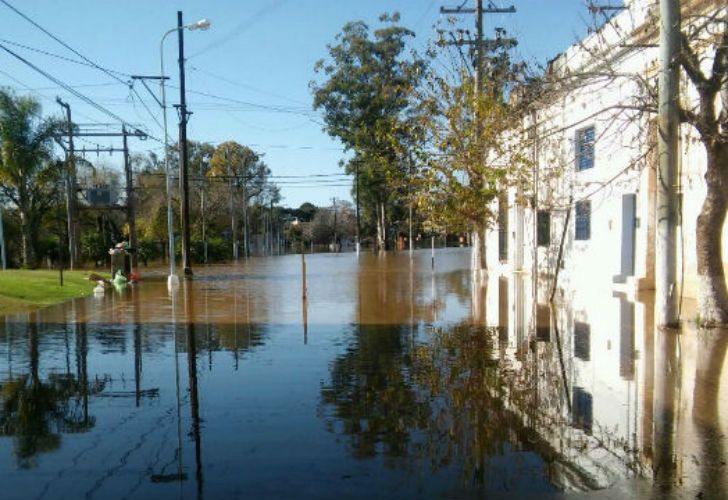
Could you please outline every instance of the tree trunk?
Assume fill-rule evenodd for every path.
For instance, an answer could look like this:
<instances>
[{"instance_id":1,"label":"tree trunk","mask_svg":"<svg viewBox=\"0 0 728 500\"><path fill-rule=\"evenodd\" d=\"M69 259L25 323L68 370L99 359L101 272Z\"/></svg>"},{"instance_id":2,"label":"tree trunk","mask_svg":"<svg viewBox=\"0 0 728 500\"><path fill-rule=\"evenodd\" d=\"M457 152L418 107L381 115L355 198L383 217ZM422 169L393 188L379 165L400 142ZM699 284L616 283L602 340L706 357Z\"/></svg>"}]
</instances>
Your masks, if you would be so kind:
<instances>
[{"instance_id":1,"label":"tree trunk","mask_svg":"<svg viewBox=\"0 0 728 500\"><path fill-rule=\"evenodd\" d=\"M385 210L384 203L380 201L377 205L376 213L377 211L377 246L379 251L383 251L386 250L386 238L385 215Z\"/></svg>"},{"instance_id":2,"label":"tree trunk","mask_svg":"<svg viewBox=\"0 0 728 500\"><path fill-rule=\"evenodd\" d=\"M24 267L31 268L35 266L33 243L34 239L33 236L33 230L31 226L31 221L29 216L25 210L20 210L21 230L22 263Z\"/></svg>"},{"instance_id":3,"label":"tree trunk","mask_svg":"<svg viewBox=\"0 0 728 500\"><path fill-rule=\"evenodd\" d=\"M699 306L700 322L704 326L728 325L728 296L722 259L722 233L728 207L728 180L724 178L724 170L720 169L719 161L728 155L728 144L711 147L706 146L708 163L706 175L707 193L697 220L696 235L696 251L699 286Z\"/></svg>"},{"instance_id":4,"label":"tree trunk","mask_svg":"<svg viewBox=\"0 0 728 500\"><path fill-rule=\"evenodd\" d=\"M236 215L235 196L235 192L232 180L230 182L230 204L231 224L231 228L232 250L234 260L238 260L239 254L238 245L237 224Z\"/></svg>"},{"instance_id":5,"label":"tree trunk","mask_svg":"<svg viewBox=\"0 0 728 500\"><path fill-rule=\"evenodd\" d=\"M485 231L482 232L478 231L473 231L471 235L471 241L472 245L471 250L471 270L475 279L482 280L487 273L486 244Z\"/></svg>"}]
</instances>

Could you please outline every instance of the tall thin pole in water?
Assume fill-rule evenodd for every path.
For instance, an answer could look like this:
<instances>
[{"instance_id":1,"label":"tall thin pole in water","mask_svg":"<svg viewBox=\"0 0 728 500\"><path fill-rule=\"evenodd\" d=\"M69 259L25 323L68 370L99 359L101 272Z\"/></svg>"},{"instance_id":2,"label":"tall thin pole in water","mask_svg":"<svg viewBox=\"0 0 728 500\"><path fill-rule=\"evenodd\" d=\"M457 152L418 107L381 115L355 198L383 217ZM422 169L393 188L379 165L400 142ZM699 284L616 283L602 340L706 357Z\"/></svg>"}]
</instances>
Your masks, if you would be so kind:
<instances>
[{"instance_id":1,"label":"tall thin pole in water","mask_svg":"<svg viewBox=\"0 0 728 500\"><path fill-rule=\"evenodd\" d=\"M302 250L301 252L302 278L302 296L303 300L307 300L307 296L306 273L306 268L305 255Z\"/></svg>"},{"instance_id":2,"label":"tall thin pole in water","mask_svg":"<svg viewBox=\"0 0 728 500\"><path fill-rule=\"evenodd\" d=\"M180 378L179 373L179 355L177 331L176 320L176 289L169 289L171 301L171 324L173 332L174 355L175 371L176 405L177 435L177 447L176 451L177 463L177 475L180 491L181 498L183 471L182 454L182 439L181 416Z\"/></svg>"},{"instance_id":3,"label":"tall thin pole in water","mask_svg":"<svg viewBox=\"0 0 728 500\"><path fill-rule=\"evenodd\" d=\"M356 251L358 257L360 253L360 212L359 189L359 161L356 164L356 219Z\"/></svg>"},{"instance_id":4,"label":"tall thin pole in water","mask_svg":"<svg viewBox=\"0 0 728 500\"><path fill-rule=\"evenodd\" d=\"M434 271L435 264L435 235L431 236L431 267Z\"/></svg>"},{"instance_id":5,"label":"tall thin pole in water","mask_svg":"<svg viewBox=\"0 0 728 500\"><path fill-rule=\"evenodd\" d=\"M186 280L184 288L185 311L187 331L187 350L188 372L188 380L190 396L190 407L192 426L192 435L195 442L196 476L198 497L201 497L203 490L203 473L201 457L201 431L199 411L199 402L197 368L196 359L197 350L195 332L195 323L194 300L191 296L191 283Z\"/></svg>"},{"instance_id":6,"label":"tall thin pole in water","mask_svg":"<svg viewBox=\"0 0 728 500\"><path fill-rule=\"evenodd\" d=\"M3 209L0 201L0 262L2 270L6 270L7 266L6 259L6 254L4 234L3 221Z\"/></svg>"},{"instance_id":7,"label":"tall thin pole in water","mask_svg":"<svg viewBox=\"0 0 728 500\"><path fill-rule=\"evenodd\" d=\"M658 144L657 220L655 277L657 326L676 326L678 322L677 291L677 265L676 238L679 215L677 187L678 183L679 127L679 65L674 62L680 50L680 0L660 0L660 42L659 61L660 65L658 85L659 113L658 117L659 131L657 135Z\"/></svg>"}]
</instances>

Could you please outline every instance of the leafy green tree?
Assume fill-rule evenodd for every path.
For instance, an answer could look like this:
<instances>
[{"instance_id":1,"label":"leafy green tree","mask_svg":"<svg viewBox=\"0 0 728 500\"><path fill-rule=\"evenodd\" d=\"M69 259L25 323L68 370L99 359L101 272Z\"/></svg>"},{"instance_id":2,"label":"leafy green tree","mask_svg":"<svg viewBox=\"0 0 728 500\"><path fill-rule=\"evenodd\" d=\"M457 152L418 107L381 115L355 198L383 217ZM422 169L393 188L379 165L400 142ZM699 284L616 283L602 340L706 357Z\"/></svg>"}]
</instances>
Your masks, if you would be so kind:
<instances>
[{"instance_id":1,"label":"leafy green tree","mask_svg":"<svg viewBox=\"0 0 728 500\"><path fill-rule=\"evenodd\" d=\"M227 141L218 145L210 160L209 176L227 181L229 188L230 203L233 208L230 212L233 243L233 256L237 258L238 232L238 210L242 209L243 225L244 254L249 255L250 251L249 240L250 236L248 212L251 200L258 198L266 203L272 199L275 204L280 198L277 188L269 182L270 169L253 150L234 141Z\"/></svg>"},{"instance_id":2,"label":"leafy green tree","mask_svg":"<svg viewBox=\"0 0 728 500\"><path fill-rule=\"evenodd\" d=\"M399 14L382 15L379 20L387 25L370 33L369 27L361 21L347 23L336 37L337 45L328 45L329 59L317 62L314 70L327 78L321 83L311 82L314 98L313 109L323 110L324 128L328 134L339 139L347 150L354 153L353 158L343 164L349 174L359 173L359 200L365 218L375 222L378 248L385 249L387 241L387 223L391 218L391 210L402 201L397 192L405 182L408 171L407 161L413 130L409 114L412 109L414 90L424 72L425 62L414 53L406 54L406 42L414 36L414 32L399 25Z\"/></svg>"},{"instance_id":3,"label":"leafy green tree","mask_svg":"<svg viewBox=\"0 0 728 500\"><path fill-rule=\"evenodd\" d=\"M498 215L493 203L507 187L525 182L524 174L530 165L529 159L523 154L523 136L520 129L521 120L519 112L496 92L476 92L474 79L463 70L455 82L433 76L429 83L429 94L423 100L423 126L428 130L433 152L419 171L417 199L421 214L427 218L428 225L434 230L446 229L473 233L473 269L486 269L484 229L492 227Z\"/></svg>"},{"instance_id":4,"label":"leafy green tree","mask_svg":"<svg viewBox=\"0 0 728 500\"><path fill-rule=\"evenodd\" d=\"M18 208L21 225L21 259L24 266L33 267L36 263L36 248L41 220L44 214L53 204L58 181L61 173L57 164L53 162L53 140L59 130L59 122L51 118L39 118L41 109L39 102L33 97L16 96L9 91L0 89L0 190Z\"/></svg>"}]
</instances>

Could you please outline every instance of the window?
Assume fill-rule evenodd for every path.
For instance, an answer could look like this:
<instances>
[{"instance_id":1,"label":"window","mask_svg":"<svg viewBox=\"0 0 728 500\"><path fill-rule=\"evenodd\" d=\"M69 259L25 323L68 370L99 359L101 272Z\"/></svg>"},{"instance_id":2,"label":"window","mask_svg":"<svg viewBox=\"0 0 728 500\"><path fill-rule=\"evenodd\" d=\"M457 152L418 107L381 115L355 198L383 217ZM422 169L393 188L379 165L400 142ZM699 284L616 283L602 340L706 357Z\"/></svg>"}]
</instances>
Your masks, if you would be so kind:
<instances>
[{"instance_id":1,"label":"window","mask_svg":"<svg viewBox=\"0 0 728 500\"><path fill-rule=\"evenodd\" d=\"M508 258L508 201L506 196L502 195L498 197L498 213L497 218L499 230L499 260L502 262L507 262Z\"/></svg>"},{"instance_id":2,"label":"window","mask_svg":"<svg viewBox=\"0 0 728 500\"><path fill-rule=\"evenodd\" d=\"M572 392L573 396L572 413L572 423L575 428L581 429L588 435L592 435L593 423L593 398L591 394L586 391L581 387L575 386Z\"/></svg>"},{"instance_id":3,"label":"window","mask_svg":"<svg viewBox=\"0 0 728 500\"><path fill-rule=\"evenodd\" d=\"M577 131L576 134L575 148L576 154L576 170L581 171L589 169L594 167L594 154L595 132L594 127L592 126Z\"/></svg>"},{"instance_id":4,"label":"window","mask_svg":"<svg viewBox=\"0 0 728 500\"><path fill-rule=\"evenodd\" d=\"M544 342L550 342L551 324L551 310L549 306L544 304L537 304L536 313L536 333L537 341Z\"/></svg>"},{"instance_id":5,"label":"window","mask_svg":"<svg viewBox=\"0 0 728 500\"><path fill-rule=\"evenodd\" d=\"M590 240L590 235L591 209L591 204L589 200L577 202L575 205L575 240Z\"/></svg>"},{"instance_id":6,"label":"window","mask_svg":"<svg viewBox=\"0 0 728 500\"><path fill-rule=\"evenodd\" d=\"M550 211L540 210L537 213L537 242L538 246L549 246L550 244L551 229L550 218Z\"/></svg>"},{"instance_id":7,"label":"window","mask_svg":"<svg viewBox=\"0 0 728 500\"><path fill-rule=\"evenodd\" d=\"M590 361L590 324L579 322L574 322L574 355L578 358L584 361Z\"/></svg>"}]
</instances>

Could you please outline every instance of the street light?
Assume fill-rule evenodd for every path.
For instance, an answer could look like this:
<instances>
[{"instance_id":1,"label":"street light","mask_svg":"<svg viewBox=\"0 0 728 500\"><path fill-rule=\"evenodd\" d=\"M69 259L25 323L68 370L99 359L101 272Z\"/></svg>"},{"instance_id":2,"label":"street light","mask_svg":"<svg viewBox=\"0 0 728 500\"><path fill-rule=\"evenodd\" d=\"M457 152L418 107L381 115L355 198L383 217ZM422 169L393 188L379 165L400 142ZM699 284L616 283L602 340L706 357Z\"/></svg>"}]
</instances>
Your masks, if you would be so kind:
<instances>
[{"instance_id":1,"label":"street light","mask_svg":"<svg viewBox=\"0 0 728 500\"><path fill-rule=\"evenodd\" d=\"M160 70L161 104L163 111L164 145L165 149L164 154L166 181L167 215L170 270L168 278L168 289L172 289L178 287L179 281L176 271L174 235L174 229L172 212L171 187L171 176L169 160L168 125L165 87L164 58L163 44L166 38L169 34L176 32L181 29L187 29L191 31L198 30L207 30L211 24L208 19L204 18L194 23L173 28L164 33L160 41Z\"/></svg>"}]
</instances>

